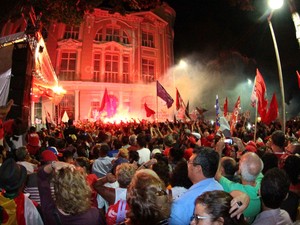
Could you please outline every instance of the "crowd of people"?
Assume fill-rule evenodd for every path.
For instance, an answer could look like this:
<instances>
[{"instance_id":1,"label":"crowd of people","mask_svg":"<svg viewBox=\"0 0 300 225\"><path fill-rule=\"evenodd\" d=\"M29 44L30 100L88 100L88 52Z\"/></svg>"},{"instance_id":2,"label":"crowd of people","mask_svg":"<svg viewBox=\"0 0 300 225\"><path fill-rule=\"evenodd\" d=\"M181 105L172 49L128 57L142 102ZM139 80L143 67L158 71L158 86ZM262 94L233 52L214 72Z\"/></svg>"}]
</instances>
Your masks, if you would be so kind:
<instances>
[{"instance_id":1,"label":"crowd of people","mask_svg":"<svg viewBox=\"0 0 300 225\"><path fill-rule=\"evenodd\" d=\"M115 224L138 225L175 225L226 224L283 225L296 224L300 216L299 212L300 180L300 118L287 121L286 132L281 131L280 123L274 122L269 126L258 122L255 136L254 129L246 129L243 121L239 121L231 133L223 132L202 118L196 121L169 121L161 122L135 121L117 124L97 122L79 122L75 126L72 120L59 126L49 126L38 131L33 126L25 130L21 120L4 120L12 103L0 109L0 220L1 224L53 225L86 224L111 225Z\"/></svg>"}]
</instances>

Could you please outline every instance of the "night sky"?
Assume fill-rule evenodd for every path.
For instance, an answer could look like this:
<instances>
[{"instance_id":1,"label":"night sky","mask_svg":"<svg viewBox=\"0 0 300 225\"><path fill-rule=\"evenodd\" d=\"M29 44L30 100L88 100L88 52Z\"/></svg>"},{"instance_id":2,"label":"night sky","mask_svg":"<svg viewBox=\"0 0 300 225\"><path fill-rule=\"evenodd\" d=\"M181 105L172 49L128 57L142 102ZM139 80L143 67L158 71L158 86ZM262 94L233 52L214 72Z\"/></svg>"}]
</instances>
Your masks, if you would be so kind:
<instances>
[{"instance_id":1,"label":"night sky","mask_svg":"<svg viewBox=\"0 0 300 225\"><path fill-rule=\"evenodd\" d=\"M232 93L234 86L249 78L254 80L256 67L258 68L265 80L269 103L274 91L276 94L279 106L281 103L277 65L275 55L273 42L267 20L267 4L265 0L254 1L254 11L244 11L229 5L229 1L221 0L168 0L169 5L176 11L174 53L175 51L175 63L178 63L181 59L185 59L193 69L189 75L193 76L194 80L201 77L203 73L210 73L211 76L205 75L203 79L209 79L216 74L220 74L222 82L214 81L216 85L210 85L210 88L195 96L201 96L196 100L202 104L207 105L209 104L202 99L209 95L220 94L220 89L222 89L222 97L232 96L229 106L233 107L238 95L240 95L239 91ZM285 88L285 92L287 119L296 116L300 111L300 92L297 81L296 70L300 70L300 52L298 43L296 39L294 24L291 17L291 13L286 2L282 8L274 12L272 22L276 37L282 65L283 77ZM243 96L245 109L249 104L248 94ZM188 92L185 97L186 101L193 97ZM296 8L299 13L300 8L300 1L297 1ZM199 87L201 87L201 79L199 79ZM226 89L231 92L227 94Z\"/></svg>"}]
</instances>

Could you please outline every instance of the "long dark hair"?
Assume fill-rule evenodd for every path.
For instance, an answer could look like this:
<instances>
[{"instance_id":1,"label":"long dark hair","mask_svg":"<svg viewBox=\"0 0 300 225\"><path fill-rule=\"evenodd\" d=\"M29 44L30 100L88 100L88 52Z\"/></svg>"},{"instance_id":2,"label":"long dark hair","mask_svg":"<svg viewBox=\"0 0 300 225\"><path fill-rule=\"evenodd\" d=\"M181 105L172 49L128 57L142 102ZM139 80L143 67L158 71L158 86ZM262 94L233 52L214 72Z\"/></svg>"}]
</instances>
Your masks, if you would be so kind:
<instances>
[{"instance_id":1,"label":"long dark hair","mask_svg":"<svg viewBox=\"0 0 300 225\"><path fill-rule=\"evenodd\" d=\"M231 218L229 212L231 205L230 203L232 199L232 196L228 193L224 191L219 191L215 190L217 191L211 191L205 192L201 195L197 197L195 201L195 205L200 204L205 206L205 209L206 213L210 215L211 219L212 222L220 220L220 218L224 218L224 225L247 225L247 221L246 223L243 216L241 216L239 220L235 217Z\"/></svg>"}]
</instances>

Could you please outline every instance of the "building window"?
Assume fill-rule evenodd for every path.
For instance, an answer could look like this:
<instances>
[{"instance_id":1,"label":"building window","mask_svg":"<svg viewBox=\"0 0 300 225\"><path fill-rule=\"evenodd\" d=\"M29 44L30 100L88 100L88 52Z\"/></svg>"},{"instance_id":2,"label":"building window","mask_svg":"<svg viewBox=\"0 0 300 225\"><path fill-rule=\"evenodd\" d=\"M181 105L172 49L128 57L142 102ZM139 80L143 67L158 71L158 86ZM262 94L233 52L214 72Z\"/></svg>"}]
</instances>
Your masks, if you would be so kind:
<instances>
[{"instance_id":1,"label":"building window","mask_svg":"<svg viewBox=\"0 0 300 225\"><path fill-rule=\"evenodd\" d=\"M152 48L156 47L154 45L154 37L153 33L143 31L142 34L142 46L150 47Z\"/></svg>"},{"instance_id":2,"label":"building window","mask_svg":"<svg viewBox=\"0 0 300 225\"><path fill-rule=\"evenodd\" d=\"M102 37L103 33L103 29L99 29L101 30L97 30L99 31L97 32L94 40L96 41L100 41L99 42L103 41L103 37L102 39L103 35Z\"/></svg>"},{"instance_id":3,"label":"building window","mask_svg":"<svg viewBox=\"0 0 300 225\"><path fill-rule=\"evenodd\" d=\"M66 25L64 36L64 39L67 39L72 38L70 39L78 40L79 38L79 26L70 26Z\"/></svg>"},{"instance_id":4,"label":"building window","mask_svg":"<svg viewBox=\"0 0 300 225\"><path fill-rule=\"evenodd\" d=\"M148 59L142 59L142 81L146 82L144 83L149 83L154 81L155 69L155 64L154 60Z\"/></svg>"},{"instance_id":5,"label":"building window","mask_svg":"<svg viewBox=\"0 0 300 225\"><path fill-rule=\"evenodd\" d=\"M112 27L108 27L110 28L106 28L106 41L111 41L120 42L120 29L119 29Z\"/></svg>"},{"instance_id":6,"label":"building window","mask_svg":"<svg viewBox=\"0 0 300 225\"><path fill-rule=\"evenodd\" d=\"M94 53L94 80L95 82L99 82L101 81L100 76L100 71L101 59L101 55L100 53L96 53L95 55Z\"/></svg>"},{"instance_id":7,"label":"building window","mask_svg":"<svg viewBox=\"0 0 300 225\"><path fill-rule=\"evenodd\" d=\"M129 76L129 56L123 56L123 83L130 83Z\"/></svg>"},{"instance_id":8,"label":"building window","mask_svg":"<svg viewBox=\"0 0 300 225\"><path fill-rule=\"evenodd\" d=\"M124 30L122 33L121 40L121 42L125 44L129 44L129 39L127 34Z\"/></svg>"},{"instance_id":9,"label":"building window","mask_svg":"<svg viewBox=\"0 0 300 225\"><path fill-rule=\"evenodd\" d=\"M105 29L101 29L97 32L94 40L100 42L104 40L103 37L105 37L105 41L114 41L119 43L128 44L129 44L129 38L126 32L118 28L114 27L108 27Z\"/></svg>"},{"instance_id":10,"label":"building window","mask_svg":"<svg viewBox=\"0 0 300 225\"><path fill-rule=\"evenodd\" d=\"M62 53L60 68L59 77L60 80L65 80L70 81L75 80L76 68L76 53L72 52L64 52L66 53Z\"/></svg>"},{"instance_id":11,"label":"building window","mask_svg":"<svg viewBox=\"0 0 300 225\"><path fill-rule=\"evenodd\" d=\"M119 64L119 56L117 55L110 54L106 54L105 59L105 73L104 82L118 83L119 82L118 78Z\"/></svg>"}]
</instances>

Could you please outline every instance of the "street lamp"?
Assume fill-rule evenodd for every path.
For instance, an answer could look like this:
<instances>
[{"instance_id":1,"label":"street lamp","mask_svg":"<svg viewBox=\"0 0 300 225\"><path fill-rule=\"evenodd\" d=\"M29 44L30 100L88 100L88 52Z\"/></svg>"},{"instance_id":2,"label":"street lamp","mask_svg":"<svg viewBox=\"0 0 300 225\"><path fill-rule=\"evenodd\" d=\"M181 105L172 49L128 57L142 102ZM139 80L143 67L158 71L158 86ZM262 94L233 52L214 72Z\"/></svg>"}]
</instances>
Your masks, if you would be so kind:
<instances>
[{"instance_id":1,"label":"street lamp","mask_svg":"<svg viewBox=\"0 0 300 225\"><path fill-rule=\"evenodd\" d=\"M281 93L282 103L282 129L284 133L285 131L285 120L286 122L285 116L286 118L285 111L285 100L284 89L282 72L281 63L278 48L276 39L275 35L271 21L272 15L274 10L279 9L283 4L283 0L269 0L268 2L270 7L272 10L268 18L268 22L270 29L273 41L274 47L277 63L279 79Z\"/></svg>"}]
</instances>

